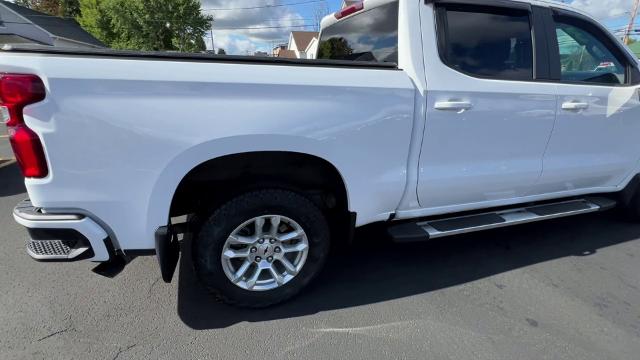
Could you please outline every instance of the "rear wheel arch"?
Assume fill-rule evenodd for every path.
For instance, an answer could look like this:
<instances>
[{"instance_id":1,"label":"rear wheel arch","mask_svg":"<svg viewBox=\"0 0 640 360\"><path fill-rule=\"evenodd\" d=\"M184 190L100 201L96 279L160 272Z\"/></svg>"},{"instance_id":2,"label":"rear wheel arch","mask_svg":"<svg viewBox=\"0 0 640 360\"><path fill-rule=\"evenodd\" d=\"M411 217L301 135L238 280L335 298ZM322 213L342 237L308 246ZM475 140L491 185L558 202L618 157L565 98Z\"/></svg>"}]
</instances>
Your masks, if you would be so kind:
<instances>
[{"instance_id":1,"label":"rear wheel arch","mask_svg":"<svg viewBox=\"0 0 640 360\"><path fill-rule=\"evenodd\" d=\"M280 151L256 151L222 156L202 162L189 171L182 179L172 195L170 210L170 217L210 211L237 195L262 188L282 189L297 192L308 198L329 215L332 227L347 225L352 226L354 214L349 212L349 201L346 183L338 169L330 162L318 156L298 152Z\"/></svg>"}]
</instances>

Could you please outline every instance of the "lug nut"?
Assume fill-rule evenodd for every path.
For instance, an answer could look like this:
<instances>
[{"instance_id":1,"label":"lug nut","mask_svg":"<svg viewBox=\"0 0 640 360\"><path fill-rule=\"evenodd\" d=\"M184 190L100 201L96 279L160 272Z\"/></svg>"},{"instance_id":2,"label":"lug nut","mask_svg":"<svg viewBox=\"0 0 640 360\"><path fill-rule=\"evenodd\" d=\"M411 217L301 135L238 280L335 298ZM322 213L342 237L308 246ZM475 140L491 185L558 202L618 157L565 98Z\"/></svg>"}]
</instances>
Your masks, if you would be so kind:
<instances>
[{"instance_id":1,"label":"lug nut","mask_svg":"<svg viewBox=\"0 0 640 360\"><path fill-rule=\"evenodd\" d=\"M259 257L255 257L255 262L261 262L262 260L262 258L258 256Z\"/></svg>"},{"instance_id":2,"label":"lug nut","mask_svg":"<svg viewBox=\"0 0 640 360\"><path fill-rule=\"evenodd\" d=\"M274 244L276 242L275 239L270 239L270 244Z\"/></svg>"},{"instance_id":3,"label":"lug nut","mask_svg":"<svg viewBox=\"0 0 640 360\"><path fill-rule=\"evenodd\" d=\"M280 247L276 247L274 250L275 253L280 253L281 252L281 248Z\"/></svg>"},{"instance_id":4,"label":"lug nut","mask_svg":"<svg viewBox=\"0 0 640 360\"><path fill-rule=\"evenodd\" d=\"M264 239L259 239L258 242L259 244L263 244L264 243Z\"/></svg>"},{"instance_id":5,"label":"lug nut","mask_svg":"<svg viewBox=\"0 0 640 360\"><path fill-rule=\"evenodd\" d=\"M267 258L267 261L271 263L272 261L273 263L273 256L272 258L271 256Z\"/></svg>"},{"instance_id":6,"label":"lug nut","mask_svg":"<svg viewBox=\"0 0 640 360\"><path fill-rule=\"evenodd\" d=\"M251 253L256 253L257 252L257 248L256 247L252 247L250 250Z\"/></svg>"}]
</instances>

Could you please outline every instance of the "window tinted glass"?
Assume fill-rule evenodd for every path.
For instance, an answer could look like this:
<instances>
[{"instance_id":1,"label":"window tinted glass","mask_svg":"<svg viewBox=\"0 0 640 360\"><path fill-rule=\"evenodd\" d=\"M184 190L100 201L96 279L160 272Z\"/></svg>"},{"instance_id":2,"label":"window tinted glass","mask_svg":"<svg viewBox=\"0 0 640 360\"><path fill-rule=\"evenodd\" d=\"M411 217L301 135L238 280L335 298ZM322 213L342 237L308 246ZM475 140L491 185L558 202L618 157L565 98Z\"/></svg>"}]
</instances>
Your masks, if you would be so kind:
<instances>
[{"instance_id":1,"label":"window tinted glass","mask_svg":"<svg viewBox=\"0 0 640 360\"><path fill-rule=\"evenodd\" d=\"M321 35L317 58L323 59L350 60L384 62L397 62L398 54L398 2L393 2L353 16L324 29Z\"/></svg>"},{"instance_id":2,"label":"window tinted glass","mask_svg":"<svg viewBox=\"0 0 640 360\"><path fill-rule=\"evenodd\" d=\"M556 20L556 33L560 52L561 74L561 79L565 81L610 84L616 85L625 83L625 67L607 47L604 43L599 40L590 32L575 25L565 23L561 20Z\"/></svg>"},{"instance_id":3,"label":"window tinted glass","mask_svg":"<svg viewBox=\"0 0 640 360\"><path fill-rule=\"evenodd\" d=\"M453 6L440 10L445 29L444 49L441 49L443 60L450 66L458 70L474 75L499 79L516 80L533 80L533 62L532 39L528 11L492 8L483 8L468 6Z\"/></svg>"}]
</instances>

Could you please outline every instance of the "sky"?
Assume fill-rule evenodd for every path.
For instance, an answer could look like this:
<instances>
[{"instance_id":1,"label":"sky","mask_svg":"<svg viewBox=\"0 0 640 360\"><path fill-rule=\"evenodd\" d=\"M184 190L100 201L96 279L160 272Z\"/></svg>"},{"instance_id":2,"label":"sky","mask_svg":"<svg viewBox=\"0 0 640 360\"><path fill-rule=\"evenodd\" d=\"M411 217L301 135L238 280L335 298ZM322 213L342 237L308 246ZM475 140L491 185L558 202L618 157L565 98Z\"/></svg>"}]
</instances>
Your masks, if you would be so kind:
<instances>
[{"instance_id":1,"label":"sky","mask_svg":"<svg viewBox=\"0 0 640 360\"><path fill-rule=\"evenodd\" d=\"M287 42L291 31L302 30L315 31L317 22L316 13L326 14L338 11L343 0L201 0L203 11L214 16L213 44L216 49L223 48L228 54L252 54L257 51L270 52L275 45ZM624 28L629 20L630 12L633 0L565 0L561 2L568 3L591 14L600 20L611 30L615 32ZM211 48L211 35L206 39L208 48Z\"/></svg>"},{"instance_id":2,"label":"sky","mask_svg":"<svg viewBox=\"0 0 640 360\"><path fill-rule=\"evenodd\" d=\"M252 54L256 51L270 52L277 44L287 43L291 31L303 30L312 31L317 30L316 13L328 14L339 10L342 0L201 0L203 11L214 16L214 45L215 49L222 48L229 54ZM206 39L208 48L211 49L211 36Z\"/></svg>"}]
</instances>

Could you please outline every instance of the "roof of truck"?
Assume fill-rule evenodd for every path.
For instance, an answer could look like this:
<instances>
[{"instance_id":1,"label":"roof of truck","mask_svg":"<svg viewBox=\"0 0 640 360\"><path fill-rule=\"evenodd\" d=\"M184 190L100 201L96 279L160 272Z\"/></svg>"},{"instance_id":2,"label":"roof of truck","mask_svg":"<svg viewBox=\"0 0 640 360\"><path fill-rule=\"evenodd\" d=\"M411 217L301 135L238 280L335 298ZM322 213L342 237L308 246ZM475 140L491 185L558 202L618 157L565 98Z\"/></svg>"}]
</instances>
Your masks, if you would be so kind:
<instances>
[{"instance_id":1,"label":"roof of truck","mask_svg":"<svg viewBox=\"0 0 640 360\"><path fill-rule=\"evenodd\" d=\"M593 17L591 15L568 4L549 0L505 0L508 1L526 3L543 7L554 7L573 11L589 17ZM321 28L323 29L336 23L355 15L360 12L356 12L355 14L344 17L340 19L336 19L335 15L331 14L324 17L321 23ZM363 0L364 10L370 9L393 2L396 2L400 0ZM470 0L482 5L483 0ZM412 0L417 1L424 2L424 0Z\"/></svg>"}]
</instances>

